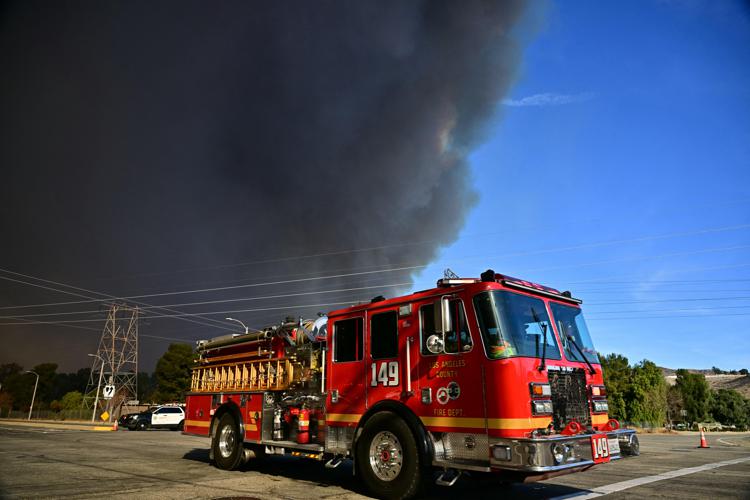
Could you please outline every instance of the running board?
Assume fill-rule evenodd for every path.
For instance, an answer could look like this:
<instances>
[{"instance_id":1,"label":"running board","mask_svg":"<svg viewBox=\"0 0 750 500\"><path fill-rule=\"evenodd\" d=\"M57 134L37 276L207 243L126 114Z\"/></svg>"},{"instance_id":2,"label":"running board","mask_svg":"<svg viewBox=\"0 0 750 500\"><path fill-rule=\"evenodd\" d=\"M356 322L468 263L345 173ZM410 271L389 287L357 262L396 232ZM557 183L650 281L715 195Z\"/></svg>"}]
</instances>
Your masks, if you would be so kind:
<instances>
[{"instance_id":1,"label":"running board","mask_svg":"<svg viewBox=\"0 0 750 500\"><path fill-rule=\"evenodd\" d=\"M449 487L455 484L462 474L462 472L458 470L453 469L449 469L442 472L436 480L437 485Z\"/></svg>"},{"instance_id":2,"label":"running board","mask_svg":"<svg viewBox=\"0 0 750 500\"><path fill-rule=\"evenodd\" d=\"M327 468L332 469L338 467L343 462L343 458L341 457L335 457L331 459L325 464L326 469Z\"/></svg>"}]
</instances>

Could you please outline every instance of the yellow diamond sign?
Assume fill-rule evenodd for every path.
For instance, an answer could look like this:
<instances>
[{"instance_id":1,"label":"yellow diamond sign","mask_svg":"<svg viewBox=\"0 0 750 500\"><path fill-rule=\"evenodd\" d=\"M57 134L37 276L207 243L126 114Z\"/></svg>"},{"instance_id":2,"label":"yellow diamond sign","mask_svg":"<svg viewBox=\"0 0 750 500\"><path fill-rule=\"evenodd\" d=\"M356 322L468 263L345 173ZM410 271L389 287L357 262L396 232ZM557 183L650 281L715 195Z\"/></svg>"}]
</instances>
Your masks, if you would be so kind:
<instances>
[{"instance_id":1,"label":"yellow diamond sign","mask_svg":"<svg viewBox=\"0 0 750 500\"><path fill-rule=\"evenodd\" d=\"M109 416L109 413L106 411L105 411L100 415L100 419L103 421L104 421L108 420Z\"/></svg>"}]
</instances>

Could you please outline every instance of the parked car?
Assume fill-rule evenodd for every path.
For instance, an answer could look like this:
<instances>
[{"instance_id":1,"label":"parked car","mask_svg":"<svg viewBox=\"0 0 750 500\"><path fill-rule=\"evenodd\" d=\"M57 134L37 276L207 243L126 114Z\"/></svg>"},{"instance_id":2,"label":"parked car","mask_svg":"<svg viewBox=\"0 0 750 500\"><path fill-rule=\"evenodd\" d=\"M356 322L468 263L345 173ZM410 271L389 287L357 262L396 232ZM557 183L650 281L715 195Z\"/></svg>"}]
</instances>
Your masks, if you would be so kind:
<instances>
[{"instance_id":1,"label":"parked car","mask_svg":"<svg viewBox=\"0 0 750 500\"><path fill-rule=\"evenodd\" d=\"M139 414L137 413L127 413L129 414L124 414L119 417L118 422L118 426L124 428L128 426L128 421L133 417Z\"/></svg>"},{"instance_id":2,"label":"parked car","mask_svg":"<svg viewBox=\"0 0 750 500\"><path fill-rule=\"evenodd\" d=\"M139 413L129 418L126 423L127 428L132 431L137 430L146 430L150 428L168 428L174 430L183 430L185 413L182 407L169 405L171 406L161 406L148 411Z\"/></svg>"}]
</instances>

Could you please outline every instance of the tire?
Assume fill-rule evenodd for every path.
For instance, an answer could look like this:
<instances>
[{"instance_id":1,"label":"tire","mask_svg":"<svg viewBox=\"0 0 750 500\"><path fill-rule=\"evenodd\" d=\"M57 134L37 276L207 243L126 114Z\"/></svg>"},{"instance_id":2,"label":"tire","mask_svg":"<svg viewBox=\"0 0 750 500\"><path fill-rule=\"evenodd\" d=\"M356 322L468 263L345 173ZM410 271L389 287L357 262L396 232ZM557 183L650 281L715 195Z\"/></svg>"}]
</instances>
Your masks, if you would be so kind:
<instances>
[{"instance_id":1,"label":"tire","mask_svg":"<svg viewBox=\"0 0 750 500\"><path fill-rule=\"evenodd\" d=\"M170 428L170 430L175 431L180 431L184 430L184 420L181 420L177 425Z\"/></svg>"},{"instance_id":2,"label":"tire","mask_svg":"<svg viewBox=\"0 0 750 500\"><path fill-rule=\"evenodd\" d=\"M372 494L380 498L391 500L410 498L418 494L426 482L426 475L427 464L422 463L423 459L419 451L415 437L406 422L393 412L385 411L373 415L365 424L362 434L357 442L356 457L356 471Z\"/></svg>"},{"instance_id":3,"label":"tire","mask_svg":"<svg viewBox=\"0 0 750 500\"><path fill-rule=\"evenodd\" d=\"M217 467L224 470L233 470L238 468L242 461L243 455L243 440L234 417L229 413L225 413L220 419L216 429L216 433L212 439L212 446L213 456Z\"/></svg>"},{"instance_id":4,"label":"tire","mask_svg":"<svg viewBox=\"0 0 750 500\"><path fill-rule=\"evenodd\" d=\"M136 426L136 430L146 431L149 427L149 425L145 422L142 421L138 422Z\"/></svg>"},{"instance_id":5,"label":"tire","mask_svg":"<svg viewBox=\"0 0 750 500\"><path fill-rule=\"evenodd\" d=\"M634 434L630 437L629 442L628 450L627 454L631 456L640 456L640 449L639 440L636 434Z\"/></svg>"}]
</instances>

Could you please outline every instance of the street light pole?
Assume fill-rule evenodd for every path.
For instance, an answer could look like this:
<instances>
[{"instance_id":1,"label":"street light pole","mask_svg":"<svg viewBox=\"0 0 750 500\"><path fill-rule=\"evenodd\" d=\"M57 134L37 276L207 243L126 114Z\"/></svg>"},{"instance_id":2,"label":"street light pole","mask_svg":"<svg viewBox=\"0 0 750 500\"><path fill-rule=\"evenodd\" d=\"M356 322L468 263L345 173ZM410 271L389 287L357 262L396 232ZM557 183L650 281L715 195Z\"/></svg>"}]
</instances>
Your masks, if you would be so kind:
<instances>
[{"instance_id":1,"label":"street light pole","mask_svg":"<svg viewBox=\"0 0 750 500\"><path fill-rule=\"evenodd\" d=\"M97 391L94 405L92 415L91 422L94 422L95 420L96 411L98 406L99 393L101 385L102 377L103 373L104 361L99 355L95 354L87 354L88 356L95 357L100 361L101 365L98 384L97 387Z\"/></svg>"},{"instance_id":2,"label":"street light pole","mask_svg":"<svg viewBox=\"0 0 750 500\"><path fill-rule=\"evenodd\" d=\"M245 331L246 336L249 332L249 330L247 326L241 321L240 320L229 317L226 317L228 318L224 318L228 321L233 321L238 323L242 325Z\"/></svg>"},{"instance_id":3,"label":"street light pole","mask_svg":"<svg viewBox=\"0 0 750 500\"><path fill-rule=\"evenodd\" d=\"M36 372L32 371L26 371L25 373L35 374L36 378L31 404L29 412L28 419L29 421L31 418L32 412L35 399L35 396L38 384L39 379L39 375Z\"/></svg>"}]
</instances>

